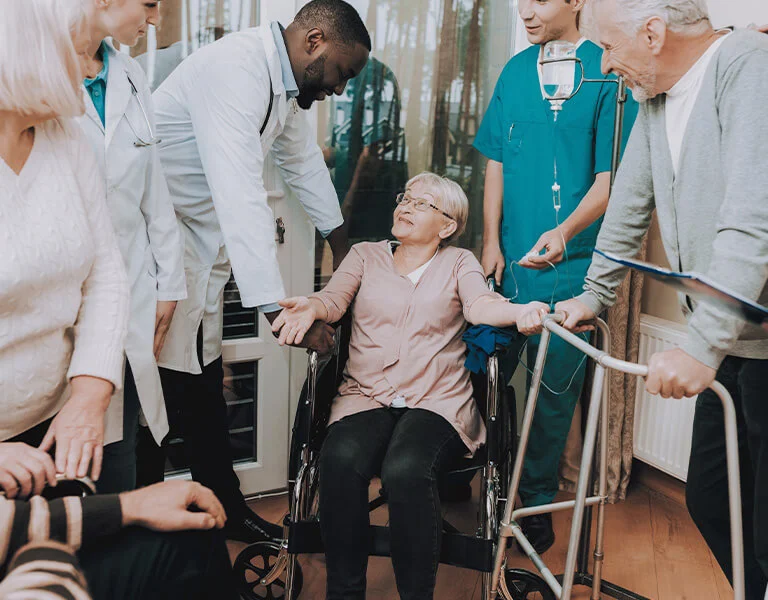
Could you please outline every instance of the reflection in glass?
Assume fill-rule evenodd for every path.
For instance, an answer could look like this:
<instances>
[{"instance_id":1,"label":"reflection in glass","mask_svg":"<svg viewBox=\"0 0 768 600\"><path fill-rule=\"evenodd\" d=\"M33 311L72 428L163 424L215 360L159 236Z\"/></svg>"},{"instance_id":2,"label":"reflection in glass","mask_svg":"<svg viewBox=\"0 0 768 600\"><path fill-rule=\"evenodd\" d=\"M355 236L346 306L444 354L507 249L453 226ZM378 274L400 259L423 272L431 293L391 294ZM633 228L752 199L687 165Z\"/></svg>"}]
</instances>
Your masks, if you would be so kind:
<instances>
[{"instance_id":1,"label":"reflection in glass","mask_svg":"<svg viewBox=\"0 0 768 600\"><path fill-rule=\"evenodd\" d=\"M470 199L471 211L466 231L458 243L479 252L482 241L482 193L485 161L471 146L501 69L513 53L516 0L352 0L372 34L373 48L371 59L359 77L351 81L343 94L320 105L319 134L352 242L389 238L396 194L403 190L408 178L428 169L460 183ZM332 273L330 252L319 239L316 257L316 287L322 287Z\"/></svg>"}]
</instances>

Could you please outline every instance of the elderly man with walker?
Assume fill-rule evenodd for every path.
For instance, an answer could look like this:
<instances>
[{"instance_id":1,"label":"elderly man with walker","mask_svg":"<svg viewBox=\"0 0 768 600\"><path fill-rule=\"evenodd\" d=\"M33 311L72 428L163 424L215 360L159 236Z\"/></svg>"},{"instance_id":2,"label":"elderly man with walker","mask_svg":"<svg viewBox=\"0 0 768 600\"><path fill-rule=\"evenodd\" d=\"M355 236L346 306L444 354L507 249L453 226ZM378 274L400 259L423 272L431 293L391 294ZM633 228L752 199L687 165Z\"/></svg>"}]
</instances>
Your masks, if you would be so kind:
<instances>
[{"instance_id":1,"label":"elderly man with walker","mask_svg":"<svg viewBox=\"0 0 768 600\"><path fill-rule=\"evenodd\" d=\"M629 142L597 243L597 249L628 258L636 255L656 209L666 254L674 270L699 272L748 299L768 305L768 175L764 155L768 121L763 102L768 92L768 38L753 31L714 31L703 0L595 0L596 31L604 48L603 71L624 76L642 107ZM752 600L764 599L768 561L768 412L764 391L768 383L768 333L757 326L747 324L715 304L698 303L685 295L680 299L688 321L688 338L684 347L655 354L649 363L646 390L668 397L698 396L686 493L689 511L726 575L733 580L725 444L723 429L724 413L719 399L708 387L721 383L734 399L738 428L744 534L745 597ZM575 332L584 328L578 323L591 319L615 302L615 291L627 270L597 254L586 277L585 292L577 298L559 303L555 309L566 313L565 327Z\"/></svg>"}]
</instances>

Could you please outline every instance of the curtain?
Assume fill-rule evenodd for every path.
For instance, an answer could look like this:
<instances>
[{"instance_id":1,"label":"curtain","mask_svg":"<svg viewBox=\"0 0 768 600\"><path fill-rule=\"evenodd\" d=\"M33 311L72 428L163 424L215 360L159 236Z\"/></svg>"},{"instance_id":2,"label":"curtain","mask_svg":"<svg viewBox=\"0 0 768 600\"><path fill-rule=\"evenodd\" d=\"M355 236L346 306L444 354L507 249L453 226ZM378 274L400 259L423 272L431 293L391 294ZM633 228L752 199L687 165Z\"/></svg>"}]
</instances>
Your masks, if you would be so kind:
<instances>
[{"instance_id":1,"label":"curtain","mask_svg":"<svg viewBox=\"0 0 768 600\"><path fill-rule=\"evenodd\" d=\"M608 403L608 480L607 493L609 502L614 503L625 499L630 479L633 456L634 411L637 377L610 370L607 379L609 396ZM610 355L619 359L632 362L638 361L639 347L640 313L643 283L643 275L631 270L617 291L617 303L608 311L606 321L611 333ZM575 491L575 484L578 477L582 444L582 416L577 408L560 466L560 488L567 491ZM644 260L647 250L647 235L637 258Z\"/></svg>"},{"instance_id":2,"label":"curtain","mask_svg":"<svg viewBox=\"0 0 768 600\"><path fill-rule=\"evenodd\" d=\"M145 67L150 83L159 84L155 79L155 70L157 51L166 49L178 43L176 59L181 60L200 47L212 42L229 33L257 25L259 18L259 0L164 0L159 4L160 12L159 26L150 28L147 36L130 49L130 54L135 57L147 53Z\"/></svg>"}]
</instances>

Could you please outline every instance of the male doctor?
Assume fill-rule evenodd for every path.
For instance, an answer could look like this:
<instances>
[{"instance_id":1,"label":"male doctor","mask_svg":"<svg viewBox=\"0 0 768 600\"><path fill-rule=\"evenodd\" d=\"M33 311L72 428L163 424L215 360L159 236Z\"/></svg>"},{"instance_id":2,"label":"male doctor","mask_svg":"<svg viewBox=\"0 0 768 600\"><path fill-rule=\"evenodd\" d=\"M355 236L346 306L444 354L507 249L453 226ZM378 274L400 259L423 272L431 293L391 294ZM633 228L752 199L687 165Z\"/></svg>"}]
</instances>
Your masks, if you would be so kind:
<instances>
[{"instance_id":1,"label":"male doctor","mask_svg":"<svg viewBox=\"0 0 768 600\"><path fill-rule=\"evenodd\" d=\"M282 176L308 212L318 230L329 239L337 265L347 249L340 227L343 221L335 191L305 112L316 101L343 92L348 81L364 69L372 45L368 33L356 10L342 0L313 0L303 7L285 30L278 22L229 35L189 56L154 93L161 160L186 243L185 263L188 299L178 305L160 361L165 390L182 398L181 427L194 479L215 491L228 514L227 536L248 542L263 539L265 524L246 505L231 463L222 367L223 289L233 269L244 307L257 307L272 322L281 309L277 302L285 296L276 256L274 216L268 205L263 179L264 156L271 149ZM332 329L318 322L302 344L325 352L332 344Z\"/></svg>"}]
</instances>

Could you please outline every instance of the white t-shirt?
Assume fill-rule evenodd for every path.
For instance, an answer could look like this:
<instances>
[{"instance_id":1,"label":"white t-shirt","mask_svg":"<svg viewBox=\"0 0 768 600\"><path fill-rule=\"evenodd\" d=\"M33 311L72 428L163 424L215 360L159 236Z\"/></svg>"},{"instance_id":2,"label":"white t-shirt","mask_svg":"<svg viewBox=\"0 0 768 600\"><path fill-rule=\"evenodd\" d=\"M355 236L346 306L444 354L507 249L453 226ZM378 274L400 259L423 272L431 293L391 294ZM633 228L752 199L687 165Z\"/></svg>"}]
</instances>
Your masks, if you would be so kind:
<instances>
[{"instance_id":1,"label":"white t-shirt","mask_svg":"<svg viewBox=\"0 0 768 600\"><path fill-rule=\"evenodd\" d=\"M707 69L722 43L730 33L728 33L719 37L690 69L666 94L665 114L667 135L671 153L675 176L677 175L685 132L691 115L702 86Z\"/></svg>"},{"instance_id":2,"label":"white t-shirt","mask_svg":"<svg viewBox=\"0 0 768 600\"><path fill-rule=\"evenodd\" d=\"M417 284L423 274L429 266L436 256L439 251L439 248L432 257L425 263L407 275L414 285ZM390 250L394 256L394 251L398 244L394 242L390 242Z\"/></svg>"}]
</instances>

